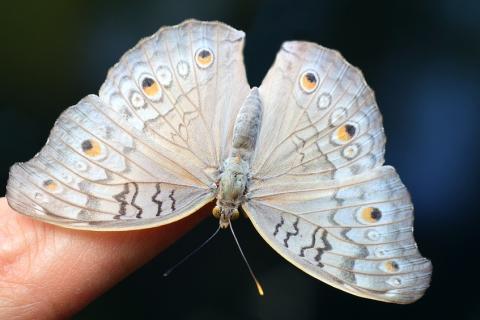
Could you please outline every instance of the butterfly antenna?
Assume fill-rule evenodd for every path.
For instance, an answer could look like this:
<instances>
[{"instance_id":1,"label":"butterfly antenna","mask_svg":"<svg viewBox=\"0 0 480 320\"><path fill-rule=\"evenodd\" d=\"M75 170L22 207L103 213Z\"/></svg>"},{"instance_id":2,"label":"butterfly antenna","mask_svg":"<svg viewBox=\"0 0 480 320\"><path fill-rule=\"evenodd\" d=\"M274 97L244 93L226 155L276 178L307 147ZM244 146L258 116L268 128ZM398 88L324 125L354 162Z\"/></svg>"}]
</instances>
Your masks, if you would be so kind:
<instances>
[{"instance_id":1,"label":"butterfly antenna","mask_svg":"<svg viewBox=\"0 0 480 320\"><path fill-rule=\"evenodd\" d=\"M239 250L243 259L244 260L253 279L256 285L259 295L262 296L264 295L264 292L262 287L256 277L245 256L237 238L233 229L232 223L229 220L229 226L236 243Z\"/></svg>"},{"instance_id":2,"label":"butterfly antenna","mask_svg":"<svg viewBox=\"0 0 480 320\"><path fill-rule=\"evenodd\" d=\"M201 249L209 242L214 238L219 231L220 229L220 225L213 234L205 241L198 247L187 255L177 263L162 274L164 275L162 276L166 277L172 272L179 266L187 260Z\"/></svg>"}]
</instances>

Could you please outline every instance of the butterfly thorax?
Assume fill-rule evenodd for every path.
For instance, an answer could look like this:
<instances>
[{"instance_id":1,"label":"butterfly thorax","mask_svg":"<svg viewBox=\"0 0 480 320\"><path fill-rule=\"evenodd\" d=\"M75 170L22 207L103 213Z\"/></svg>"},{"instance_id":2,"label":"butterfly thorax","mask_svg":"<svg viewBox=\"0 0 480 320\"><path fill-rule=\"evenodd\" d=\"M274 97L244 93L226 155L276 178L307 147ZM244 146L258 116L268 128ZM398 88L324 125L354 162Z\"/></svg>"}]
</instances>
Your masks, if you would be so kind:
<instances>
[{"instance_id":1,"label":"butterfly thorax","mask_svg":"<svg viewBox=\"0 0 480 320\"><path fill-rule=\"evenodd\" d=\"M249 166L247 162L238 157L230 157L224 161L224 169L220 176L220 179L218 183L217 200L216 206L213 211L213 215L220 219L220 226L224 228L228 227L229 221L238 218L239 214L238 208L245 200L245 194L247 189Z\"/></svg>"},{"instance_id":2,"label":"butterfly thorax","mask_svg":"<svg viewBox=\"0 0 480 320\"><path fill-rule=\"evenodd\" d=\"M224 161L220 176L218 183L217 200L217 205L213 211L213 215L220 220L220 227L224 228L228 227L230 221L238 218L239 214L238 207L244 202L248 187L250 167L250 162L255 149L256 141L260 129L262 114L262 104L257 88L253 88L245 100L237 115L234 128L232 146L232 150L229 158Z\"/></svg>"}]
</instances>

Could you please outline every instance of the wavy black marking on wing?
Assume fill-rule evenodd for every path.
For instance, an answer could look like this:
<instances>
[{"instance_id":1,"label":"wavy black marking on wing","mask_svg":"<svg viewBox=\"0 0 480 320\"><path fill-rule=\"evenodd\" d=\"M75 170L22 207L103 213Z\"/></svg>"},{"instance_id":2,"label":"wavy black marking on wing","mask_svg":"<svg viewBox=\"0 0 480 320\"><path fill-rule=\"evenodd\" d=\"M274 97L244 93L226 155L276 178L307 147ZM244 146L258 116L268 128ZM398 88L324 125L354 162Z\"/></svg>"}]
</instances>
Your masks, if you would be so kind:
<instances>
[{"instance_id":1,"label":"wavy black marking on wing","mask_svg":"<svg viewBox=\"0 0 480 320\"><path fill-rule=\"evenodd\" d=\"M176 210L175 209L176 199L173 197L174 195L175 190L172 190L169 196L169 198L170 198L172 202L171 204L171 208L172 212Z\"/></svg>"},{"instance_id":2,"label":"wavy black marking on wing","mask_svg":"<svg viewBox=\"0 0 480 320\"><path fill-rule=\"evenodd\" d=\"M354 270L355 264L355 259L347 257L344 257L342 263L340 267L341 268L343 269L342 274L344 281L356 284L356 277L354 272L348 271L350 270Z\"/></svg>"},{"instance_id":3,"label":"wavy black marking on wing","mask_svg":"<svg viewBox=\"0 0 480 320\"><path fill-rule=\"evenodd\" d=\"M157 210L156 216L160 216L162 209L163 201L159 200L157 200L157 196L159 196L161 192L160 183L156 183L156 192L152 197L152 202L156 203L158 205Z\"/></svg>"},{"instance_id":4,"label":"wavy black marking on wing","mask_svg":"<svg viewBox=\"0 0 480 320\"><path fill-rule=\"evenodd\" d=\"M300 257L304 257L304 251L308 249L314 248L315 242L315 238L317 233L320 228L321 227L316 227L313 233L312 232L312 237L311 244L307 246L302 247L300 253Z\"/></svg>"},{"instance_id":5,"label":"wavy black marking on wing","mask_svg":"<svg viewBox=\"0 0 480 320\"><path fill-rule=\"evenodd\" d=\"M132 198L131 205L137 209L138 210L139 210L136 216L136 218L141 218L142 212L143 214L143 209L135 203L135 201L137 197L139 192L139 188L137 183L133 182L132 183L134 186L135 190L134 194Z\"/></svg>"},{"instance_id":6,"label":"wavy black marking on wing","mask_svg":"<svg viewBox=\"0 0 480 320\"><path fill-rule=\"evenodd\" d=\"M284 240L284 244L288 249L288 240L289 240L291 236L295 236L299 234L298 224L299 220L298 216L297 218L296 216L296 220L293 224L294 230L296 231L292 232L287 232L287 234Z\"/></svg>"},{"instance_id":7,"label":"wavy black marking on wing","mask_svg":"<svg viewBox=\"0 0 480 320\"><path fill-rule=\"evenodd\" d=\"M275 226L275 230L274 231L273 236L276 236L278 234L280 227L282 227L285 221L284 220L283 216L281 216L281 221Z\"/></svg>"},{"instance_id":8,"label":"wavy black marking on wing","mask_svg":"<svg viewBox=\"0 0 480 320\"><path fill-rule=\"evenodd\" d=\"M126 214L126 207L128 204L128 202L126 200L126 196L129 192L129 187L127 182L125 185L124 183L124 190L118 194L113 196L113 197L116 201L120 202L120 208L118 213L119 214L114 216L114 219L119 219L121 215L122 216Z\"/></svg>"},{"instance_id":9,"label":"wavy black marking on wing","mask_svg":"<svg viewBox=\"0 0 480 320\"><path fill-rule=\"evenodd\" d=\"M324 230L326 229L322 229L323 232L322 233L321 239L323 243L324 247L322 248L317 248L317 254L314 259L319 263L317 264L319 267L323 267L324 266L323 263L320 262L322 256L325 251L330 251L332 248L331 244L329 242L326 238L328 233Z\"/></svg>"}]
</instances>

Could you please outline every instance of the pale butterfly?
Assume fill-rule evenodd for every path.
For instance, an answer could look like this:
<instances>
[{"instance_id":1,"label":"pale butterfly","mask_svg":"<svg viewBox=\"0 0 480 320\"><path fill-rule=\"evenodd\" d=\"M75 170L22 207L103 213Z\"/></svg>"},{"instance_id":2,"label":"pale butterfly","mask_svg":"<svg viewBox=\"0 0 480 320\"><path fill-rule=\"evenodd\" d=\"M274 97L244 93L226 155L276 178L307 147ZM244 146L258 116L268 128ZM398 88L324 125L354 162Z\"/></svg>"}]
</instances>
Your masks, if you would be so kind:
<instances>
[{"instance_id":1,"label":"pale butterfly","mask_svg":"<svg viewBox=\"0 0 480 320\"><path fill-rule=\"evenodd\" d=\"M281 255L303 271L335 287L361 297L396 303L410 303L420 298L429 285L432 269L430 261L420 255L413 237L413 208L408 192L392 166L383 166L385 139L381 116L373 94L359 70L348 63L338 52L313 43L298 41L285 42L260 87L251 89L248 85L242 55L245 34L223 23L188 20L176 26L162 28L152 36L142 40L112 67L98 95L89 95L63 113L56 122L45 146L32 160L12 166L7 188L7 199L12 208L31 217L69 228L105 231L150 228L180 220L216 198L213 214L225 229L239 214L239 206L243 209L261 236Z\"/></svg>"}]
</instances>

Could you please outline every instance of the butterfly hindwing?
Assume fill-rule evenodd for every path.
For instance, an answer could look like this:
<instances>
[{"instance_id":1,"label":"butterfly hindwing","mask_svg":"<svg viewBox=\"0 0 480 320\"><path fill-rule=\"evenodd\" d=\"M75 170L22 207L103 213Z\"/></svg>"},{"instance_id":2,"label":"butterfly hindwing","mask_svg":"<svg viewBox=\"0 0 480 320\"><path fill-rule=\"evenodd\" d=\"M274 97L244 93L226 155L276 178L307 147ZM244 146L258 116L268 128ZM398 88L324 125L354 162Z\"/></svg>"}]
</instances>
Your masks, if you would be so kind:
<instances>
[{"instance_id":1,"label":"butterfly hindwing","mask_svg":"<svg viewBox=\"0 0 480 320\"><path fill-rule=\"evenodd\" d=\"M288 188L274 193L255 196L242 206L263 238L278 252L289 261L309 274L338 288L353 294L372 299L398 303L410 303L420 298L428 287L431 274L431 263L420 255L413 237L413 208L407 191L392 167L387 166L376 168L367 173L339 181L334 181L315 187L306 187L302 190L288 191Z\"/></svg>"},{"instance_id":2,"label":"butterfly hindwing","mask_svg":"<svg viewBox=\"0 0 480 320\"><path fill-rule=\"evenodd\" d=\"M213 198L213 192L183 166L168 158L149 146L134 130L127 130L113 120L108 120L103 112L105 108L97 96L91 95L65 111L59 118L54 127L47 143L37 155L27 163L17 164L12 167L7 188L7 197L10 205L18 211L46 221L73 228L107 230L133 229L164 224L178 219L194 211Z\"/></svg>"},{"instance_id":3,"label":"butterfly hindwing","mask_svg":"<svg viewBox=\"0 0 480 320\"><path fill-rule=\"evenodd\" d=\"M193 212L214 198L212 186L216 180L221 160L228 154L235 116L249 90L244 70L242 54L244 33L221 23L189 20L177 26L163 28L128 51L110 71L98 95L90 95L63 113L57 121L45 146L32 160L12 167L6 195L11 206L18 211L46 221L74 228L98 230L123 230L151 227L175 221Z\"/></svg>"}]
</instances>

